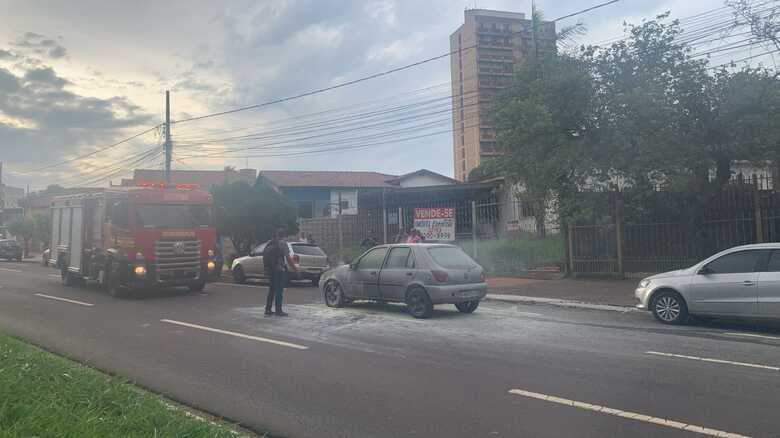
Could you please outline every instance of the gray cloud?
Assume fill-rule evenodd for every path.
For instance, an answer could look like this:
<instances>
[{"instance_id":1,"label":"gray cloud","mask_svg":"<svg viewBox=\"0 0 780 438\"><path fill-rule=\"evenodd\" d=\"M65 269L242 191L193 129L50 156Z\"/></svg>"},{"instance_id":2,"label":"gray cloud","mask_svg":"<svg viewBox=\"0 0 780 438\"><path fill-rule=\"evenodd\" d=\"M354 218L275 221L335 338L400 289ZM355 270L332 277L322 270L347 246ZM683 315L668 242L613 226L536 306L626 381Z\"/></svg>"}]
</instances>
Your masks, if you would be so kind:
<instances>
[{"instance_id":1,"label":"gray cloud","mask_svg":"<svg viewBox=\"0 0 780 438\"><path fill-rule=\"evenodd\" d=\"M32 54L45 56L52 59L59 59L67 56L67 49L55 40L34 32L27 31L21 35L11 44L18 49L24 50Z\"/></svg>"}]
</instances>

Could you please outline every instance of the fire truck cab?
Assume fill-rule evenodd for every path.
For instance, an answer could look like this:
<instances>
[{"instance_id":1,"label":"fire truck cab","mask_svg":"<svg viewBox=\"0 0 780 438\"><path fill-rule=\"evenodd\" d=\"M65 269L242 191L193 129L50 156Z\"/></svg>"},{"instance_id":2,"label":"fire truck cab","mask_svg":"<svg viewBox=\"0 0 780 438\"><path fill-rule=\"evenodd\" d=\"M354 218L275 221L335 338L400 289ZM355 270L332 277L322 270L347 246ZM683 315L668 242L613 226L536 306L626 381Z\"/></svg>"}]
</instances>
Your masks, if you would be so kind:
<instances>
[{"instance_id":1,"label":"fire truck cab","mask_svg":"<svg viewBox=\"0 0 780 438\"><path fill-rule=\"evenodd\" d=\"M187 286L192 291L202 291L207 281L214 281L218 276L216 258L216 231L213 216L211 195L191 185L178 185L169 188L163 184L148 184L137 187L113 187L97 193L71 195L55 198L51 205L52 225L52 249L49 262L60 270L63 284L70 286L85 280L95 281L113 296L129 295L134 290L157 287Z\"/></svg>"}]
</instances>

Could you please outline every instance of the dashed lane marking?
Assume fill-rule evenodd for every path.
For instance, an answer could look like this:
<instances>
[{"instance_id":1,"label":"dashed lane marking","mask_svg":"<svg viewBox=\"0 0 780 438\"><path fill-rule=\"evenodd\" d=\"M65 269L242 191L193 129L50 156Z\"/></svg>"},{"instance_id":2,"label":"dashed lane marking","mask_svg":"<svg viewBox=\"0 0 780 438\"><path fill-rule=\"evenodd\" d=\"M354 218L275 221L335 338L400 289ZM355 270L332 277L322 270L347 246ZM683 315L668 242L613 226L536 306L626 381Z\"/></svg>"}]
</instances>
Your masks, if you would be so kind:
<instances>
[{"instance_id":1,"label":"dashed lane marking","mask_svg":"<svg viewBox=\"0 0 780 438\"><path fill-rule=\"evenodd\" d=\"M14 272L18 273L22 273L23 271L18 269L8 268L0 268L0 271Z\"/></svg>"},{"instance_id":2,"label":"dashed lane marking","mask_svg":"<svg viewBox=\"0 0 780 438\"><path fill-rule=\"evenodd\" d=\"M776 371L780 371L780 367L770 366L761 364L757 364L724 360L720 359L708 358L667 353L651 351L647 351L646 354L666 357L686 359L706 362L739 366L771 370Z\"/></svg>"},{"instance_id":3,"label":"dashed lane marking","mask_svg":"<svg viewBox=\"0 0 780 438\"><path fill-rule=\"evenodd\" d=\"M252 340L286 347L301 350L305 350L309 347L301 345L262 337L249 335L210 327L179 321L167 319L162 319L159 321L167 323L201 330Z\"/></svg>"},{"instance_id":4,"label":"dashed lane marking","mask_svg":"<svg viewBox=\"0 0 780 438\"><path fill-rule=\"evenodd\" d=\"M600 413L667 427L710 436L730 438L747 438L747 436L704 427L685 423L673 420L650 416L638 413L616 409L594 404L533 392L517 389L512 389L508 392L511 394L558 404Z\"/></svg>"},{"instance_id":5,"label":"dashed lane marking","mask_svg":"<svg viewBox=\"0 0 780 438\"><path fill-rule=\"evenodd\" d=\"M49 295L38 293L37 293L33 295L43 298L49 299L56 300L69 303L74 304L90 307L94 306L94 304L90 303L73 300Z\"/></svg>"},{"instance_id":6,"label":"dashed lane marking","mask_svg":"<svg viewBox=\"0 0 780 438\"><path fill-rule=\"evenodd\" d=\"M53 274L48 274L49 277L58 278L56 279L61 279L61 275Z\"/></svg>"},{"instance_id":7,"label":"dashed lane marking","mask_svg":"<svg viewBox=\"0 0 780 438\"><path fill-rule=\"evenodd\" d=\"M732 336L747 337L763 339L774 340L780 340L780 337L776 337L756 334L747 333L743 333L725 332L724 335Z\"/></svg>"}]
</instances>

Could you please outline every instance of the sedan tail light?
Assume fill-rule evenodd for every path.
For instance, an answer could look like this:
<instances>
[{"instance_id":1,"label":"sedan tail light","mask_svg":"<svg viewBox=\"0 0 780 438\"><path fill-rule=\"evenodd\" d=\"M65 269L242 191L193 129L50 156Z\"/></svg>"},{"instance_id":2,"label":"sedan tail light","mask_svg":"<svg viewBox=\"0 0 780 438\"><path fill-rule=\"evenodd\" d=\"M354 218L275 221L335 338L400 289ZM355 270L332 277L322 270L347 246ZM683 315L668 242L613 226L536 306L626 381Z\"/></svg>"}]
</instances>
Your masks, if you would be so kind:
<instances>
[{"instance_id":1,"label":"sedan tail light","mask_svg":"<svg viewBox=\"0 0 780 438\"><path fill-rule=\"evenodd\" d=\"M300 259L299 255L296 254L292 256L293 261L296 265L300 264Z\"/></svg>"},{"instance_id":2,"label":"sedan tail light","mask_svg":"<svg viewBox=\"0 0 780 438\"><path fill-rule=\"evenodd\" d=\"M436 270L431 271L431 272L434 278L439 282L446 282L448 279L448 274L446 271Z\"/></svg>"}]
</instances>

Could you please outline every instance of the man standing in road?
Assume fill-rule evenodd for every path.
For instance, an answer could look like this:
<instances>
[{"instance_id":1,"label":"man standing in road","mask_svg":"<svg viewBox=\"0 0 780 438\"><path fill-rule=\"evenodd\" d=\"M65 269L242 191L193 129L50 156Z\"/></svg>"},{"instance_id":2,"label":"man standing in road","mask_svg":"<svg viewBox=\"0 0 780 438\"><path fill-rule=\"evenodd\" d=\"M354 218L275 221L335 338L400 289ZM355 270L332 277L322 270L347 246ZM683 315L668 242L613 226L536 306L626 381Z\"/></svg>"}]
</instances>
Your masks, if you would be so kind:
<instances>
[{"instance_id":1,"label":"man standing in road","mask_svg":"<svg viewBox=\"0 0 780 438\"><path fill-rule=\"evenodd\" d=\"M266 246L263 251L263 261L265 270L269 275L270 281L266 304L265 316L275 315L271 309L275 301L275 314L278 316L289 316L282 309L283 292L288 280L288 269L297 270L294 262L290 254L289 247L285 240L286 232L284 229L278 229L273 238Z\"/></svg>"}]
</instances>

